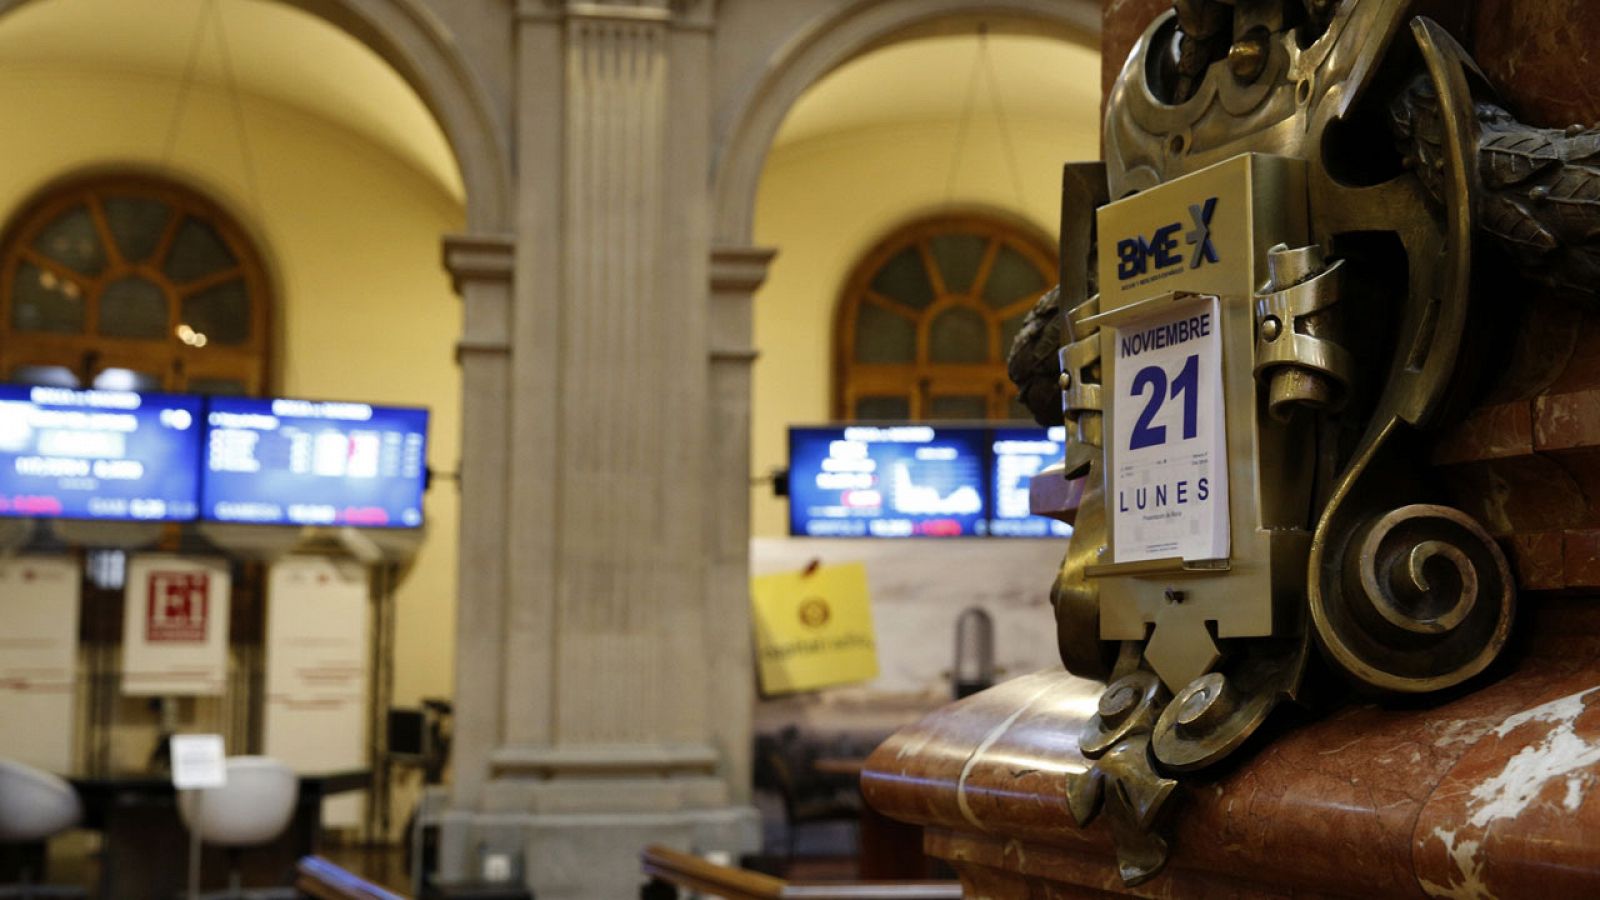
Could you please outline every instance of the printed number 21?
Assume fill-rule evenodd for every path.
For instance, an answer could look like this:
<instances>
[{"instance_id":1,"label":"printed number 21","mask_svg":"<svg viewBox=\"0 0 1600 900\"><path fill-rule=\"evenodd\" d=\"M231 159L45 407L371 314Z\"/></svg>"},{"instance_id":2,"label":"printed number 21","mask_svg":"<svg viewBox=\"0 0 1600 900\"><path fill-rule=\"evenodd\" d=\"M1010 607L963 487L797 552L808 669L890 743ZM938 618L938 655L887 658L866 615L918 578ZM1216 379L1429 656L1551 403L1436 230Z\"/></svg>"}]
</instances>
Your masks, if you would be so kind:
<instances>
[{"instance_id":1,"label":"printed number 21","mask_svg":"<svg viewBox=\"0 0 1600 900\"><path fill-rule=\"evenodd\" d=\"M1165 370L1159 366L1147 366L1135 374L1131 390L1132 397L1142 396L1149 387L1150 396L1132 431L1129 449L1137 449L1164 444L1166 440L1166 426L1151 424L1168 395L1168 380ZM1170 398L1176 400L1181 394L1184 402L1182 428L1184 440L1192 439L1197 435L1198 369L1198 354L1190 354L1178 375L1170 382Z\"/></svg>"}]
</instances>

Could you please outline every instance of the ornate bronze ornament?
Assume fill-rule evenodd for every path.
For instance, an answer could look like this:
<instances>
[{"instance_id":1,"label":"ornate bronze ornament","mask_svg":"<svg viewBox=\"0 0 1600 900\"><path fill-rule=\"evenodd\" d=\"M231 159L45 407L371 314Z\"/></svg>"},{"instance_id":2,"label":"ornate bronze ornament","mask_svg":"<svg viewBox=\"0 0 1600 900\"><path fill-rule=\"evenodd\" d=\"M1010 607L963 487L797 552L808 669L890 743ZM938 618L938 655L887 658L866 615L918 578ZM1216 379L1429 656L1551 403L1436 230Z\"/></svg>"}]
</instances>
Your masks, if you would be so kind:
<instances>
[{"instance_id":1,"label":"ornate bronze ornament","mask_svg":"<svg viewBox=\"0 0 1600 900\"><path fill-rule=\"evenodd\" d=\"M1322 665L1367 691L1418 694L1453 687L1484 671L1506 644L1515 608L1515 588L1503 553L1471 517L1440 504L1422 476L1424 436L1448 418L1469 379L1474 241L1484 236L1550 285L1592 290L1600 261L1562 238L1592 234L1599 137L1522 127L1496 105L1471 59L1439 26L1391 0L1180 0L1135 45L1107 102L1104 163L1068 166L1064 194L1062 287L1042 302L1012 352L1012 376L1041 421L1066 419L1069 440L1064 464L1040 479L1083 479L1073 535L1052 591L1062 660L1071 673L1108 682L1079 746L1095 765L1074 781L1069 806L1079 823L1108 818L1128 885L1153 877L1168 855L1160 827L1181 776L1213 765L1244 744L1282 701L1299 699L1309 667Z\"/></svg>"}]
</instances>

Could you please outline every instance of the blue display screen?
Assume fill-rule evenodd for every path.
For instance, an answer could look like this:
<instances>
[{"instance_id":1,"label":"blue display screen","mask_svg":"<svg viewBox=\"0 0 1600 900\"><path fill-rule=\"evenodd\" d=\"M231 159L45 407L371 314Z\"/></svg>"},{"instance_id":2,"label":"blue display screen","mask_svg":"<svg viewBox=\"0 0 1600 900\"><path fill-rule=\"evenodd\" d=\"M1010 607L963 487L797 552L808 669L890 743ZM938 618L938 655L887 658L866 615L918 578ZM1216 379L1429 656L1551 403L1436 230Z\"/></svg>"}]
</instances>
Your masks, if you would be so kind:
<instances>
[{"instance_id":1,"label":"blue display screen","mask_svg":"<svg viewBox=\"0 0 1600 900\"><path fill-rule=\"evenodd\" d=\"M1031 477L1044 468L1062 460L1064 453L1065 429L1058 426L1051 428L996 428L991 433L991 482L993 489L991 508L990 533L997 536L1018 537L1071 536L1071 526L1057 520L1029 514L1029 498Z\"/></svg>"},{"instance_id":2,"label":"blue display screen","mask_svg":"<svg viewBox=\"0 0 1600 900\"><path fill-rule=\"evenodd\" d=\"M946 537L983 535L987 526L985 503L985 430L980 428L937 428L925 425L794 428L790 430L790 532L797 535L840 537Z\"/></svg>"},{"instance_id":3,"label":"blue display screen","mask_svg":"<svg viewBox=\"0 0 1600 900\"><path fill-rule=\"evenodd\" d=\"M188 520L197 516L202 397L24 386L0 386L0 516L155 521Z\"/></svg>"},{"instance_id":4,"label":"blue display screen","mask_svg":"<svg viewBox=\"0 0 1600 900\"><path fill-rule=\"evenodd\" d=\"M213 521L260 524L414 527L422 525L422 495L425 488L427 409L376 407L361 403L217 397L209 401L201 517Z\"/></svg>"}]
</instances>

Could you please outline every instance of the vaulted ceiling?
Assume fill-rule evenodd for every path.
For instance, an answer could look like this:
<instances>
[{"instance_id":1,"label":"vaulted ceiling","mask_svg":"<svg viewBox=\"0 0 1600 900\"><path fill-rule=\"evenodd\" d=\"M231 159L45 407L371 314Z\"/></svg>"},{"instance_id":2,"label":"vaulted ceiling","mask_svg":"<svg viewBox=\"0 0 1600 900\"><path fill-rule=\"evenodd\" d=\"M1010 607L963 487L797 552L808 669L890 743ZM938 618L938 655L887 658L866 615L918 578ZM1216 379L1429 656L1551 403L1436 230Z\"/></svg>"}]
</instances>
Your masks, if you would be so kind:
<instances>
[{"instance_id":1,"label":"vaulted ceiling","mask_svg":"<svg viewBox=\"0 0 1600 900\"><path fill-rule=\"evenodd\" d=\"M237 89L334 122L426 173L452 197L463 197L459 174L445 137L417 95L383 60L351 36L314 16L272 0L217 0L215 7L223 27L220 38L212 19L201 20L205 0L36 0L0 18L0 73L84 71L172 81L175 107L178 87L193 57L195 84L220 89L227 84L223 40Z\"/></svg>"}]
</instances>

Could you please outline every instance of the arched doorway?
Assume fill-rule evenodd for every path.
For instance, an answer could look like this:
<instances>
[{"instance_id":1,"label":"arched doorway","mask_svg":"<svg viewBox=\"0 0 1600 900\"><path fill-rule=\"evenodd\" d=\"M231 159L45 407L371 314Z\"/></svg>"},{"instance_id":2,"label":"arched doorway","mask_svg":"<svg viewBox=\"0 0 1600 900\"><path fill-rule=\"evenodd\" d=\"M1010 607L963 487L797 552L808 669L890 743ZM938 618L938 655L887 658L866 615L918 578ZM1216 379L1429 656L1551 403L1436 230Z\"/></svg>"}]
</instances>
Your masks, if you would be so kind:
<instances>
[{"instance_id":1,"label":"arched doorway","mask_svg":"<svg viewBox=\"0 0 1600 900\"><path fill-rule=\"evenodd\" d=\"M855 4L841 13L826 15L806 28L769 63L763 77L747 92L735 99L726 132L720 136L717 166L714 178L714 239L719 246L740 247L751 243L756 196L765 156L790 109L810 87L842 64L866 52L945 22L976 21L980 18L1030 23L1045 33L1092 46L1099 44L1100 8L1093 0L1000 0L991 3L968 0L891 0L887 2Z\"/></svg>"},{"instance_id":2,"label":"arched doorway","mask_svg":"<svg viewBox=\"0 0 1600 900\"><path fill-rule=\"evenodd\" d=\"M491 460L504 459L507 339L501 327L509 304L514 193L508 153L506 90L492 90L462 44L423 3L412 0L284 0L280 3L220 4L260 19L296 20L297 37L319 28L316 47L336 55L357 51L366 57L358 75L317 96L316 75L338 59L318 58L318 65L263 65L282 79L275 89L242 92L243 126L232 120L234 100L213 80L189 90L187 111L174 123L174 97L200 3L137 5L90 0L0 0L0 34L15 32L37 54L29 64L65 66L69 58L48 48L68 44L84 55L107 49L120 53L117 72L98 72L94 81L40 78L56 94L36 98L40 107L76 107L78 125L66 114L46 135L57 147L32 153L25 173L8 153L10 215L20 198L74 177L107 174L169 177L223 207L261 247L268 280L317 314L269 323L278 333L269 370L276 392L316 396L363 396L376 402L405 402L403 397L373 395L373 368L357 360L347 366L353 384L339 391L296 375L296 354L331 360L350 347L352 322L339 316L353 299L388 298L406 321L425 317L409 344L386 332L390 356L399 364L421 352L444 368L450 416L434 426L447 432L448 454L432 460L438 471L477 473L459 486L444 478L431 493L447 499L450 511L434 520L452 551L433 567L437 577L417 606L432 605L444 627L430 621L416 641L434 645L439 693L448 690L454 642L438 639L455 620L454 595L493 607L504 590L497 560L456 566L452 531L461 533L460 545L490 545L502 539L505 501ZM295 157L295 167L309 174L296 190L298 199L316 199L342 211L336 216L302 216L296 227L278 227L293 200L274 190L271 158L299 127L323 154L341 155L342 166L321 166L313 152ZM372 102L377 115L331 116L321 104L349 103L351 90L371 88L373 70L383 70L385 99L403 95L418 115L405 122L381 119L393 103ZM362 267L362 247L387 242L415 267L404 275L382 265ZM135 29L169 21L176 8L187 17L178 26L144 41L99 13L133 15ZM398 147L418 120L438 137L436 147L413 153ZM250 152L264 184L253 187L229 165ZM246 28L229 33L236 53L266 43ZM120 101L141 86L160 96L136 108ZM53 10L70 8L83 28L62 30ZM437 288L428 299L408 290L407 279ZM397 227L400 221L437 223L421 234ZM385 152L361 167L350 160L375 147ZM24 74L8 65L6 81L16 86ZM35 40L44 31L59 35L57 44ZM244 147L236 131L249 131L253 144ZM439 271L441 240L449 273ZM377 385L400 393L413 386Z\"/></svg>"},{"instance_id":3,"label":"arched doorway","mask_svg":"<svg viewBox=\"0 0 1600 900\"><path fill-rule=\"evenodd\" d=\"M1090 3L1007 4L1000 10L974 4L885 3L858 5L798 37L745 99L745 116L730 128L716 180L718 255L739 260L738 246L764 245L778 251L750 316L760 360L741 369L732 359L714 368L714 376L728 379L726 419L752 422L752 448L733 465L755 478L783 464L783 421L813 424L833 418L840 374L827 365L827 348L837 343L833 302L846 287L850 264L887 232L924 217L999 214L1044 237L1056 230L1061 162L1098 155L1098 56L1093 31L1099 11ZM743 491L754 535L783 534L783 499ZM1009 133L1002 136L992 92L996 83L1011 97ZM872 99L884 83L914 86L910 100ZM1070 118L1068 130L1029 126L1034 119ZM1028 98L1065 96L1070 115L1037 100ZM1026 159L1019 177L1004 161L1014 150ZM814 185L790 173L825 168ZM842 106L833 126L817 107ZM955 120L981 113L970 129ZM748 389L754 406L738 404ZM871 116L885 123L872 132Z\"/></svg>"},{"instance_id":4,"label":"arched doorway","mask_svg":"<svg viewBox=\"0 0 1600 900\"><path fill-rule=\"evenodd\" d=\"M750 336L747 356L713 360L714 392L723 422L750 423L755 440L724 453L719 465L755 481L785 463L785 425L821 423L834 417L913 418L955 399L950 415L979 419L1007 412L990 379L971 391L971 384L918 387L877 382L847 398L855 377L830 366L830 350L846 339L835 327L837 299L850 294L852 269L858 260L887 262L910 246L893 241L903 227L913 234L920 222L969 219L1010 221L1036 236L1034 276L1052 269L1049 236L1058 221L1060 162L1097 155L1099 4L912 2L859 3L817 22L787 43L759 83L741 97L722 144L715 184L713 273L721 262L728 278L711 286L720 308L748 314L748 325L729 318L729 332ZM940 546L941 560L915 560L916 542L830 543L825 550L787 539L786 501L759 487L728 484L727 515L750 523L736 551L758 573L798 568L819 551L831 562L867 560L879 584L923 585L932 573L965 589L981 578L990 583L955 603L944 586L873 595L875 619L905 626L879 630L880 678L852 694L936 696L949 663L947 642L936 637L980 593L1018 598L995 615L1012 664L1052 660L1054 648L1038 624L1049 612L1030 605L1061 549L1008 542ZM1093 79L1075 87L1077 140L1052 146L1053 130L1017 136L1026 163L1017 188L1005 168L999 139L969 140L959 164L956 146L980 25L985 23L1005 87L1046 92L1064 88L1060 82L1027 81L1028 66L1008 71L1003 53L1038 53L1046 67L1049 46L1073 48L1092 63ZM983 291L958 301L947 291L910 292L907 303L873 304L911 325L915 339L871 363L891 363L870 374L891 377L891 364L932 354L921 334L938 316L921 317L920 302L965 308L967 321L981 321L985 341L999 341L1032 282L1011 297L995 299L998 322L979 312ZM850 125L834 128L801 108L823 92L836 99ZM931 94L906 103L869 96L883 84L926 86ZM915 378L990 372L931 371L923 365L905 365ZM759 267L768 280L750 307L738 306L755 294L750 270ZM990 116L990 96L982 86L977 92L984 117ZM1000 185L980 185L985 166L993 169ZM755 246L777 251L771 267ZM902 406L872 403L889 397L906 398ZM930 275L938 261L907 269ZM803 394L802 409L786 400ZM881 240L883 260L871 255Z\"/></svg>"}]
</instances>

